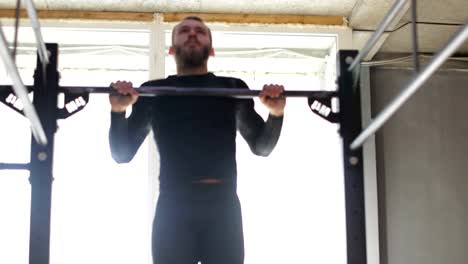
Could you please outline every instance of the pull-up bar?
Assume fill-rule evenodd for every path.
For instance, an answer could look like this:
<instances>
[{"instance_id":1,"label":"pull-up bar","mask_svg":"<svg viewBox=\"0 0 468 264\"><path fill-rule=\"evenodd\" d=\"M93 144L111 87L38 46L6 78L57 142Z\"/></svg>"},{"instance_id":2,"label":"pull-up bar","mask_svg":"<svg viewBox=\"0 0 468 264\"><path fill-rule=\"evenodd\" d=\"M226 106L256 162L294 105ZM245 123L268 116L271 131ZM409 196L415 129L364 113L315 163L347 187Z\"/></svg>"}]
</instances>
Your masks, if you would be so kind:
<instances>
[{"instance_id":1,"label":"pull-up bar","mask_svg":"<svg viewBox=\"0 0 468 264\"><path fill-rule=\"evenodd\" d=\"M387 121L425 82L464 42L468 37L468 19L464 25L457 31L445 47L439 51L431 61L395 99L377 116L374 120L351 144L351 149L355 149L359 147Z\"/></svg>"},{"instance_id":2,"label":"pull-up bar","mask_svg":"<svg viewBox=\"0 0 468 264\"><path fill-rule=\"evenodd\" d=\"M140 96L148 97L165 95L168 96L212 96L221 97L244 98L251 98L259 96L261 92L260 90L253 90L238 88L210 88L188 87L158 86L143 86L136 89ZM319 99L329 98L338 95L338 93L333 91L315 91L290 90L282 92L282 96L287 97L303 97ZM116 92L113 88L107 87L97 87L75 86L62 86L57 89L62 92L73 93L112 93Z\"/></svg>"}]
</instances>

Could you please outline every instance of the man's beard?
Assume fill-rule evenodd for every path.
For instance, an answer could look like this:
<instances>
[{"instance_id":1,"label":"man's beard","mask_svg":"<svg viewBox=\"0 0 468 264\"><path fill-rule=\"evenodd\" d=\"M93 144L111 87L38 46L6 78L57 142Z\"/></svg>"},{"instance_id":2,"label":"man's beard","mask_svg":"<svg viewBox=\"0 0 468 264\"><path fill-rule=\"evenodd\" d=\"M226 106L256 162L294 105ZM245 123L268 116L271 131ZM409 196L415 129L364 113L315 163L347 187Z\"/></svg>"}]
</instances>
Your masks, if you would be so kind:
<instances>
[{"instance_id":1,"label":"man's beard","mask_svg":"<svg viewBox=\"0 0 468 264\"><path fill-rule=\"evenodd\" d=\"M175 46L174 48L175 54L175 58L177 65L183 68L195 68L201 66L203 66L206 62L209 56L210 51L211 47L205 46L200 50L201 49L183 49L185 48L179 46Z\"/></svg>"}]
</instances>

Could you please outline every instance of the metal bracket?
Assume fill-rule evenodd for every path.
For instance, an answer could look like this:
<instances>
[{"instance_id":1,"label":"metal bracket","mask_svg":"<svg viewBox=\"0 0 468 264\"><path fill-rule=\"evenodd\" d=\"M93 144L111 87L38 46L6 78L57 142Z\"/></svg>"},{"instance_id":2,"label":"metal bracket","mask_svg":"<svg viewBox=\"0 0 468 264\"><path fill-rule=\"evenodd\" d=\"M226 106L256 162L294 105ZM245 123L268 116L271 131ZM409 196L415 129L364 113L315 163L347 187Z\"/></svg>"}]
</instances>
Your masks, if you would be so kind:
<instances>
[{"instance_id":1,"label":"metal bracket","mask_svg":"<svg viewBox=\"0 0 468 264\"><path fill-rule=\"evenodd\" d=\"M329 97L327 98L308 98L308 102L309 106L313 113L314 113L320 117L332 123L339 123L339 114L333 106L333 99L335 99L337 104L339 102L338 101L336 97Z\"/></svg>"},{"instance_id":2,"label":"metal bracket","mask_svg":"<svg viewBox=\"0 0 468 264\"><path fill-rule=\"evenodd\" d=\"M0 170L28 170L30 169L30 165L28 162L27 164L21 163L0 163Z\"/></svg>"},{"instance_id":3,"label":"metal bracket","mask_svg":"<svg viewBox=\"0 0 468 264\"><path fill-rule=\"evenodd\" d=\"M1 89L0 92L0 101L8 107L20 114L24 116L24 114L22 110L23 109L23 105L20 99L16 96L11 87L10 87L5 86L1 88L8 88L6 89Z\"/></svg>"},{"instance_id":4,"label":"metal bracket","mask_svg":"<svg viewBox=\"0 0 468 264\"><path fill-rule=\"evenodd\" d=\"M89 93L83 93L79 94L73 93L74 94L63 93L64 95L64 101L63 108L59 108L57 114L58 114L57 118L61 119L65 119L75 114L84 109L84 108L87 104L89 101Z\"/></svg>"}]
</instances>

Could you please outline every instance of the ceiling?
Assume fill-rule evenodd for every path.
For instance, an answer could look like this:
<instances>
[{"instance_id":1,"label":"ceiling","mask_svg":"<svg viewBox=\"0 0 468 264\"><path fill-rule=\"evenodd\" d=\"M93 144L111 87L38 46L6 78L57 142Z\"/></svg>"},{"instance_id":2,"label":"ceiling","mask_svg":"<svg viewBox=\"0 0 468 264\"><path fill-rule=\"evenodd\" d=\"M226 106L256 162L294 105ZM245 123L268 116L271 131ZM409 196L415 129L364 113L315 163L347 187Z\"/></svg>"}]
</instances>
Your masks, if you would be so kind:
<instances>
[{"instance_id":1,"label":"ceiling","mask_svg":"<svg viewBox=\"0 0 468 264\"><path fill-rule=\"evenodd\" d=\"M34 0L37 10L107 11L144 12L185 12L208 13L222 13L275 14L339 16L346 19L353 30L353 45L355 49L360 49L369 38L380 22L397 0L255 0L227 0L223 1L215 0L104 0L97 1L93 0ZM417 4L418 39L420 51L426 53L434 53L446 44L454 32L463 24L468 22L468 0L419 0ZM407 53L412 52L411 23L410 6L408 2L374 48L367 59L372 58L377 52L386 53ZM1 0L0 9L15 9L16 0ZM460 56L468 56L468 40L463 45L456 53Z\"/></svg>"}]
</instances>

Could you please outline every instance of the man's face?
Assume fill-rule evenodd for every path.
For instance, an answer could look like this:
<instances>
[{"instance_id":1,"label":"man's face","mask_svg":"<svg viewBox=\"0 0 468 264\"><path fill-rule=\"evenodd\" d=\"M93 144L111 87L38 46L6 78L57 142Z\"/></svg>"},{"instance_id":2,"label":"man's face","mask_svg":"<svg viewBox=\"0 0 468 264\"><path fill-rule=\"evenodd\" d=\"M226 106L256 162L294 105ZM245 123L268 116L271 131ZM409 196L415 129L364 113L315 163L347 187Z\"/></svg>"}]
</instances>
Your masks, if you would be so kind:
<instances>
[{"instance_id":1,"label":"man's face","mask_svg":"<svg viewBox=\"0 0 468 264\"><path fill-rule=\"evenodd\" d=\"M200 21L189 19L182 21L174 28L172 46L174 49L175 57L177 64L187 67L197 67L205 64L208 58L212 48L211 43L211 39L209 29Z\"/></svg>"}]
</instances>

